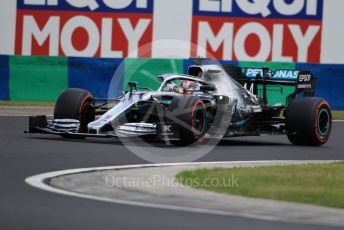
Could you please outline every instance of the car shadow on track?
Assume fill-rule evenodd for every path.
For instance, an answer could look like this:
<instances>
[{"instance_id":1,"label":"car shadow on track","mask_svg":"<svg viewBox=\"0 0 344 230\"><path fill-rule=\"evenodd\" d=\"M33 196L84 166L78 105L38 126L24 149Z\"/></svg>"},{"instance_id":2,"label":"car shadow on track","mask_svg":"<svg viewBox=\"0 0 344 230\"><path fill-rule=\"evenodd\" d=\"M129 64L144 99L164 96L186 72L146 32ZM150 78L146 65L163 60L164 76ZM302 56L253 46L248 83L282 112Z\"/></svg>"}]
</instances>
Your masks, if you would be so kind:
<instances>
[{"instance_id":1,"label":"car shadow on track","mask_svg":"<svg viewBox=\"0 0 344 230\"><path fill-rule=\"evenodd\" d=\"M218 144L218 146L288 146L292 145L290 143L280 142L274 142L262 140L263 141L247 140L241 140L227 139L225 140L221 140Z\"/></svg>"},{"instance_id":2,"label":"car shadow on track","mask_svg":"<svg viewBox=\"0 0 344 230\"><path fill-rule=\"evenodd\" d=\"M76 143L87 143L96 144L119 145L129 145L133 146L152 147L176 148L181 148L172 144L168 145L164 142L148 142L148 143L141 141L140 142L124 141L122 142L121 140L112 138L106 139L87 138L85 139L70 139L59 137L53 136L43 136L45 137L31 136L33 137L27 137L31 139L46 140L63 142ZM282 141L280 142L274 142L263 140L261 141L251 140L226 139L218 142L216 146L290 146L291 144ZM203 145L208 145L206 144L200 144Z\"/></svg>"}]
</instances>

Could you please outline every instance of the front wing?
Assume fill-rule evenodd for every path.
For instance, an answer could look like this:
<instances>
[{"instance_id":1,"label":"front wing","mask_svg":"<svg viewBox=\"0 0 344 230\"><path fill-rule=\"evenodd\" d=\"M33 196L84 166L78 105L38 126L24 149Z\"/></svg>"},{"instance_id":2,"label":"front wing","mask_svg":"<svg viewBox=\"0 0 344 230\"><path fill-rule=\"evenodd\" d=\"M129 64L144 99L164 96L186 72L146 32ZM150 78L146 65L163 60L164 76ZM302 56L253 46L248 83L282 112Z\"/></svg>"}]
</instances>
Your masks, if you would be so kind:
<instances>
[{"instance_id":1,"label":"front wing","mask_svg":"<svg viewBox=\"0 0 344 230\"><path fill-rule=\"evenodd\" d=\"M114 133L99 134L85 133L81 133L77 132L79 126L78 125L79 121L71 119L48 120L46 115L42 115L38 116L29 116L29 130L23 132L30 133L49 134L72 138L84 138L88 137L103 138L118 138L146 136L158 135L162 139L174 139L178 138L179 134L175 124L173 123L167 122L155 124L145 123L128 123L121 125L116 128Z\"/></svg>"}]
</instances>

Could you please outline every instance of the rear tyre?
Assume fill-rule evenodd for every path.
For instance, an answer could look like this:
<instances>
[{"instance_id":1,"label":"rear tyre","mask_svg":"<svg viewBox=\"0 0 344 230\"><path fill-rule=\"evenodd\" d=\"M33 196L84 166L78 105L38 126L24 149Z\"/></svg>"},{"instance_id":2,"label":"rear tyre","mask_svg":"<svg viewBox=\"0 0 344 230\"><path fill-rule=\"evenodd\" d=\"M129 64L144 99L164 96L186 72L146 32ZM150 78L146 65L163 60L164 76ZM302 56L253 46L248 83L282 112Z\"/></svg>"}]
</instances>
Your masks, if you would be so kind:
<instances>
[{"instance_id":1,"label":"rear tyre","mask_svg":"<svg viewBox=\"0 0 344 230\"><path fill-rule=\"evenodd\" d=\"M168 108L169 114L168 118L177 124L178 131L179 135L179 140L172 143L176 145L181 146L185 146L190 145L196 142L201 142L203 139L206 132L207 124L207 117L206 108L202 100L196 97L188 96L183 96L174 98Z\"/></svg>"},{"instance_id":2,"label":"rear tyre","mask_svg":"<svg viewBox=\"0 0 344 230\"><path fill-rule=\"evenodd\" d=\"M330 107L324 99L315 97L305 97L303 98L297 98L292 101L288 107L286 113L286 125L288 133L288 138L290 142L296 145L319 146L325 144L328 140L330 136L332 124L332 116Z\"/></svg>"},{"instance_id":3,"label":"rear tyre","mask_svg":"<svg viewBox=\"0 0 344 230\"><path fill-rule=\"evenodd\" d=\"M80 127L78 132L83 133L87 133L88 129L87 128L88 123L89 123L95 119L94 99L91 93L85 90L76 88L70 88L63 91L57 100L55 105L54 114L54 119L75 119L80 121Z\"/></svg>"}]
</instances>

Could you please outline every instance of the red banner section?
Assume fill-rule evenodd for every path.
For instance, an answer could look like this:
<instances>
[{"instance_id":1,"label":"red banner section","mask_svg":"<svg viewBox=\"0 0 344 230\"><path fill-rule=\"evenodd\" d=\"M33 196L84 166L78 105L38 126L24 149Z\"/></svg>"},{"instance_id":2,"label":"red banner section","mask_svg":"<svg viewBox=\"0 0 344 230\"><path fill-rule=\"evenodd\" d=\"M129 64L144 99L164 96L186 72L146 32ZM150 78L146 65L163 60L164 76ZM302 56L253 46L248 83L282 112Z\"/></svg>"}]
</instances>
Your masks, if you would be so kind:
<instances>
[{"instance_id":1,"label":"red banner section","mask_svg":"<svg viewBox=\"0 0 344 230\"><path fill-rule=\"evenodd\" d=\"M26 8L17 10L17 19L16 34L15 53L18 55L37 55L60 56L95 57L120 58L125 57L151 57L152 32L153 19L152 12L130 12L124 9L120 12L96 11L92 12L83 10L77 11L56 9L44 9L48 6L36 6L38 9L31 9L36 7L31 5L29 9ZM28 7L24 5L21 7Z\"/></svg>"},{"instance_id":2,"label":"red banner section","mask_svg":"<svg viewBox=\"0 0 344 230\"><path fill-rule=\"evenodd\" d=\"M192 25L183 30L175 26L172 33L179 34L189 42L193 42L195 48L189 51L191 56L214 57L219 60L297 62L320 63L323 10L323 0L264 0L259 1L243 0L194 0L188 7L189 13L181 13L176 16L188 25L192 21ZM31 0L17 0L17 21L15 54L20 55L36 55L121 58L126 57L151 57L153 36L161 33L161 27L167 28L175 22L175 17L171 17L158 23L153 27L153 12L156 16L162 13L163 4L154 6L154 0L61 0L57 1ZM173 35L169 34L167 39L173 39ZM192 11L192 18L188 16Z\"/></svg>"},{"instance_id":3,"label":"red banner section","mask_svg":"<svg viewBox=\"0 0 344 230\"><path fill-rule=\"evenodd\" d=\"M207 49L193 50L192 52L193 56L206 56L205 50L215 57L220 60L229 60L252 61L256 60L263 61L294 62L305 62L320 63L321 35L321 30L322 26L320 21L303 20L269 19L247 19L220 17L194 16L193 21L193 25L192 42L199 47L204 47Z\"/></svg>"},{"instance_id":4,"label":"red banner section","mask_svg":"<svg viewBox=\"0 0 344 230\"><path fill-rule=\"evenodd\" d=\"M321 40L322 28L323 0L318 0L306 1L302 0L298 1L274 0L255 1L241 0L196 0L193 9L192 43L197 44L198 49L192 50L192 56L207 56L207 52L211 55L220 60L258 61L295 62L303 62L320 63Z\"/></svg>"}]
</instances>

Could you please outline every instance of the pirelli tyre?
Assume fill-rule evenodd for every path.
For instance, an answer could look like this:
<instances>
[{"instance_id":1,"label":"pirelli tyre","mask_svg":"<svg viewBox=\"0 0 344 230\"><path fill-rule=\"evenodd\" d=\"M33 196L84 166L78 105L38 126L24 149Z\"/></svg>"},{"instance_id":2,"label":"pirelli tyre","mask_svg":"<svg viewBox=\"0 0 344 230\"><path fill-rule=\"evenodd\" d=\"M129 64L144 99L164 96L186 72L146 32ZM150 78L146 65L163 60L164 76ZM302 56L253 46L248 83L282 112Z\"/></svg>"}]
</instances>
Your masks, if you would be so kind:
<instances>
[{"instance_id":1,"label":"pirelli tyre","mask_svg":"<svg viewBox=\"0 0 344 230\"><path fill-rule=\"evenodd\" d=\"M324 99L316 97L304 97L294 99L289 105L286 112L286 126L288 134L288 138L293 144L298 145L317 146L325 144L328 140L330 136L332 125L332 116L330 107Z\"/></svg>"},{"instance_id":2,"label":"pirelli tyre","mask_svg":"<svg viewBox=\"0 0 344 230\"><path fill-rule=\"evenodd\" d=\"M54 119L75 119L80 121L80 127L78 132L82 133L86 133L88 131L87 126L91 121L94 121L95 117L95 110L93 105L94 101L93 97L91 93L85 90L76 88L71 88L64 90L58 98L55 105L54 114Z\"/></svg>"},{"instance_id":3,"label":"pirelli tyre","mask_svg":"<svg viewBox=\"0 0 344 230\"><path fill-rule=\"evenodd\" d=\"M172 142L176 145L181 146L185 146L193 144L202 141L206 132L207 126L207 114L206 107L202 100L197 97L191 96L180 96L173 99L168 108L168 114L167 119L173 122L177 125L179 136L179 140Z\"/></svg>"}]
</instances>

